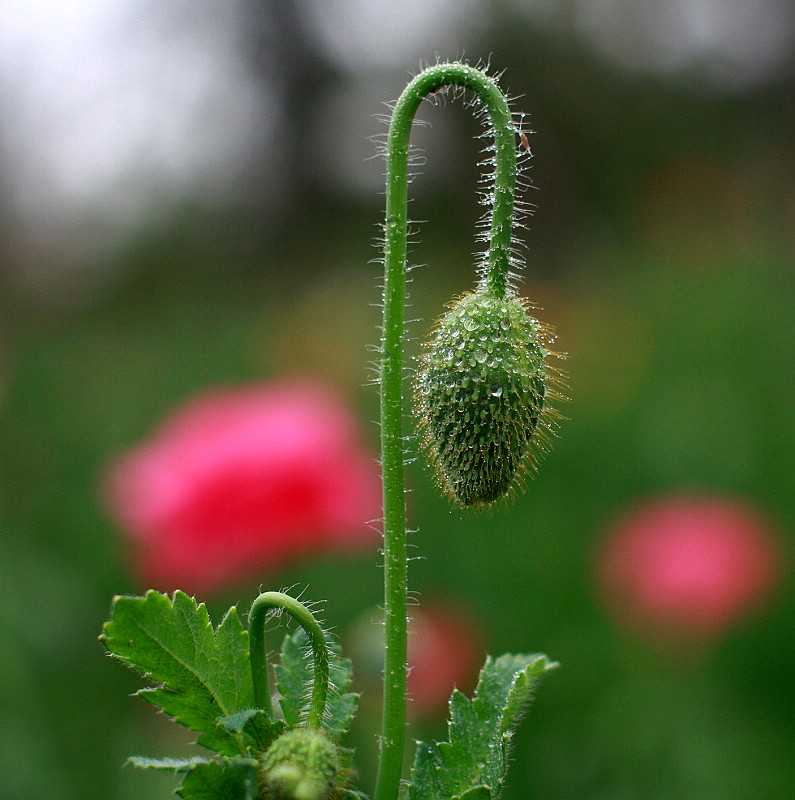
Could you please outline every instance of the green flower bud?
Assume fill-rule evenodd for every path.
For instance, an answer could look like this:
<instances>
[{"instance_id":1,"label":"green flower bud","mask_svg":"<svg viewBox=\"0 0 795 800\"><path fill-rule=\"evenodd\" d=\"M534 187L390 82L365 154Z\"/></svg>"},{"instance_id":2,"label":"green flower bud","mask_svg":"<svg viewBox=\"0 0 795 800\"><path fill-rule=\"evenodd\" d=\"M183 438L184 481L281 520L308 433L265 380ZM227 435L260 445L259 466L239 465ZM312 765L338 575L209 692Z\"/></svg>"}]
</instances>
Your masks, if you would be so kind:
<instances>
[{"instance_id":1,"label":"green flower bud","mask_svg":"<svg viewBox=\"0 0 795 800\"><path fill-rule=\"evenodd\" d=\"M338 781L341 769L337 748L322 731L310 728L296 728L281 735L260 758L259 771L260 788L264 797L270 800L328 800Z\"/></svg>"},{"instance_id":2,"label":"green flower bud","mask_svg":"<svg viewBox=\"0 0 795 800\"><path fill-rule=\"evenodd\" d=\"M414 385L414 406L425 447L435 468L440 485L461 506L479 506L491 503L506 495L530 459L531 447L543 426L549 393L545 343L546 329L529 315L524 301L515 296L496 298L479 289L457 300L439 322L431 339L425 346Z\"/></svg>"}]
</instances>

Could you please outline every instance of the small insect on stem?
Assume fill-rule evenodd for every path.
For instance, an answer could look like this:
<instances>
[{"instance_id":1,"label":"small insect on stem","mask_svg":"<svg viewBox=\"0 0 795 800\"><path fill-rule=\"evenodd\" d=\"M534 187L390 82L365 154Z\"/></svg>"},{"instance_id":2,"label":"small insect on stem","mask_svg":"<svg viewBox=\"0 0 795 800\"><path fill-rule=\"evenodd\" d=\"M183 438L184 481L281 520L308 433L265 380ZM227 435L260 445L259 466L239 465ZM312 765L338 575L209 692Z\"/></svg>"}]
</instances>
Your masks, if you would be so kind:
<instances>
[{"instance_id":1,"label":"small insect on stem","mask_svg":"<svg viewBox=\"0 0 795 800\"><path fill-rule=\"evenodd\" d=\"M520 131L519 134L522 147L528 152L530 151L530 147L528 137L524 131Z\"/></svg>"}]
</instances>

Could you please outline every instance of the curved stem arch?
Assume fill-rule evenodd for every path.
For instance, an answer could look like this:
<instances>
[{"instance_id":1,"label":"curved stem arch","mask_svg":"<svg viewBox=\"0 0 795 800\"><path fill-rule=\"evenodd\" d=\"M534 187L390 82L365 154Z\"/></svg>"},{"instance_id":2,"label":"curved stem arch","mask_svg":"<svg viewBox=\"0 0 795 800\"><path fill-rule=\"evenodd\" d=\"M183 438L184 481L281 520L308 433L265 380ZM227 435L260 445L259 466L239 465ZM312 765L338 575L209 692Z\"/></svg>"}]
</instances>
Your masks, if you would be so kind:
<instances>
[{"instance_id":1,"label":"curved stem arch","mask_svg":"<svg viewBox=\"0 0 795 800\"><path fill-rule=\"evenodd\" d=\"M410 132L417 108L424 97L446 86L457 86L473 91L488 112L494 139L494 186L489 245L483 280L486 290L492 297L503 298L508 290L517 166L516 161L515 128L507 101L493 79L480 70L460 62L434 65L423 71L410 82L395 105L390 124L386 151L387 169L384 253L385 273L381 354L381 439L384 513L385 607L385 650L383 716L380 760L374 800L393 800L397 798L402 771L405 733L407 604L407 574L405 532L404 463L402 417L403 342L406 283L408 158Z\"/></svg>"},{"instance_id":2,"label":"curved stem arch","mask_svg":"<svg viewBox=\"0 0 795 800\"><path fill-rule=\"evenodd\" d=\"M257 705L273 717L273 710L265 640L265 621L269 613L274 610L285 610L303 627L309 637L313 651L313 682L311 699L306 723L308 727L319 728L322 722L328 693L329 675L329 653L323 630L308 608L293 598L281 592L265 592L258 596L251 607L249 628L251 661L255 700Z\"/></svg>"}]
</instances>

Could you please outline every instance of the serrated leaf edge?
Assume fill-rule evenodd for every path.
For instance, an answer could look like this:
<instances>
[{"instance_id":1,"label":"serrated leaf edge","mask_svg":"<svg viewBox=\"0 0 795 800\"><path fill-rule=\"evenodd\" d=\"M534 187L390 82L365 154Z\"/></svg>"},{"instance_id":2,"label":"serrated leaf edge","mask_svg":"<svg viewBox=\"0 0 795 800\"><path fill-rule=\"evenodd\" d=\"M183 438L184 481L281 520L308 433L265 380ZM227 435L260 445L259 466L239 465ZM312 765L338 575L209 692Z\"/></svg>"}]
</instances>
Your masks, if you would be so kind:
<instances>
[{"instance_id":1,"label":"serrated leaf edge","mask_svg":"<svg viewBox=\"0 0 795 800\"><path fill-rule=\"evenodd\" d=\"M514 670L512 679L506 694L506 704L499 711L500 720L494 734L507 761L512 735L527 711L533 698L535 685L545 673L559 666L558 662L552 662L544 654L505 654L496 659L488 655L480 673L475 691L471 698L454 688L449 704L451 717L448 721L448 739L443 742L426 743L417 739L414 763L411 772L412 779L406 787L406 798L410 797L410 790L417 785L414 779L418 765L423 757L429 760L423 770L430 769L431 776L435 777L443 765L444 751L453 752L456 746L453 742L454 734L450 727L455 723L455 704L462 704L474 712L479 700L482 683L488 676L487 669L497 670L500 661L511 659L526 664L522 668ZM483 784L476 784L467 788L464 792L453 794L448 800L466 800L466 795L481 789L486 789L489 798L493 798L492 787L499 793L507 771L507 764L496 788ZM510 700L520 680L529 681L532 674L535 678L518 703Z\"/></svg>"},{"instance_id":2,"label":"serrated leaf edge","mask_svg":"<svg viewBox=\"0 0 795 800\"><path fill-rule=\"evenodd\" d=\"M128 758L125 764L143 769L153 769L177 772L186 772L193 768L198 764L209 763L212 759L202 756L193 756L182 758L165 757L163 758L157 758L135 755Z\"/></svg>"},{"instance_id":3,"label":"serrated leaf edge","mask_svg":"<svg viewBox=\"0 0 795 800\"><path fill-rule=\"evenodd\" d=\"M139 689L135 694L158 707L181 724L186 725L185 721L165 710L157 698L161 695L184 695L184 690L174 690L167 680L155 674L149 666L143 666L124 652L117 652L112 645L114 634L108 631L116 624L116 614L122 601L128 601L150 609L164 617L170 613L176 622L187 614L196 616L197 623L203 633L207 633L214 646L220 647L219 636L223 639L247 633L241 624L235 606L230 607L217 627L213 625L205 604L177 589L170 595L150 589L143 595L116 595L113 599L110 619L105 622L99 638L110 656L137 672L155 685ZM238 753L240 749L233 736L226 747L213 740L219 735L230 735L229 731L218 725L216 711L220 711L223 717L233 716L225 700L218 696L213 686L197 667L188 663L168 646L133 613L127 610L125 622L139 630L188 675L205 694L207 707L203 715L207 721L206 726L185 725L199 734L198 744L228 756ZM240 683L235 679L234 696L238 697L241 691ZM230 626L234 628L231 632L226 629ZM215 728L210 721L215 720Z\"/></svg>"}]
</instances>

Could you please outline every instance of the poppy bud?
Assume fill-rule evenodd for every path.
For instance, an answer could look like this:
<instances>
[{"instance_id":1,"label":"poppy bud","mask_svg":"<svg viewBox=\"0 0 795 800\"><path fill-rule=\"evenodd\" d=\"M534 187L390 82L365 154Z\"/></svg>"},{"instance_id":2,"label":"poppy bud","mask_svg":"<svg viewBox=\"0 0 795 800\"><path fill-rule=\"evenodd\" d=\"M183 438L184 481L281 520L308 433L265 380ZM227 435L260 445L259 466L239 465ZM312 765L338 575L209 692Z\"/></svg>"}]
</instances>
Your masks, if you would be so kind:
<instances>
[{"instance_id":1,"label":"poppy bud","mask_svg":"<svg viewBox=\"0 0 795 800\"><path fill-rule=\"evenodd\" d=\"M259 771L260 787L264 796L276 800L328 800L341 771L337 748L322 731L310 728L297 728L285 733L276 740L260 759Z\"/></svg>"},{"instance_id":2,"label":"poppy bud","mask_svg":"<svg viewBox=\"0 0 795 800\"><path fill-rule=\"evenodd\" d=\"M544 326L529 315L524 301L515 296L496 298L480 289L460 297L441 319L432 338L425 346L414 385L414 406L424 445L435 468L440 485L462 506L479 506L491 503L507 494L529 459L531 447L547 407L548 393Z\"/></svg>"}]
</instances>

